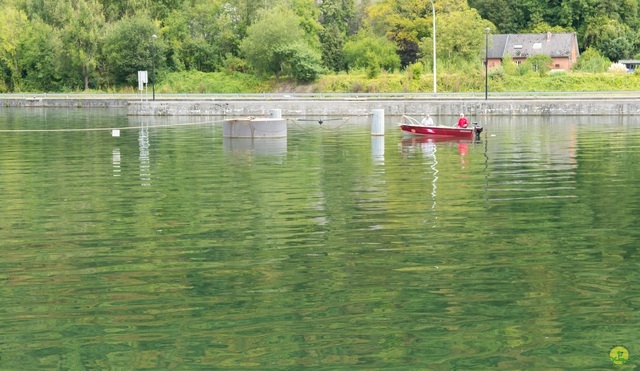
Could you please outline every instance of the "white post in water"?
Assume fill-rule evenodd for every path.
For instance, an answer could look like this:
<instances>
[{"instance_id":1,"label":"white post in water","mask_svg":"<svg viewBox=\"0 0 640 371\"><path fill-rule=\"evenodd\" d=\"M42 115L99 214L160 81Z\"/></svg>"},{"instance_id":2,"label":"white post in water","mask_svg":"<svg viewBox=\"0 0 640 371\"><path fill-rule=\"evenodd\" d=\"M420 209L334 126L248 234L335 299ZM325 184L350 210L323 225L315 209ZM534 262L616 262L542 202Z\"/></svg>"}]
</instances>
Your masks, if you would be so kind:
<instances>
[{"instance_id":1,"label":"white post in water","mask_svg":"<svg viewBox=\"0 0 640 371\"><path fill-rule=\"evenodd\" d=\"M282 118L281 115L281 109L270 109L269 112L269 118L273 118L278 119Z\"/></svg>"},{"instance_id":2,"label":"white post in water","mask_svg":"<svg viewBox=\"0 0 640 371\"><path fill-rule=\"evenodd\" d=\"M384 109L374 109L372 112L373 116L372 118L371 135L384 135Z\"/></svg>"}]
</instances>

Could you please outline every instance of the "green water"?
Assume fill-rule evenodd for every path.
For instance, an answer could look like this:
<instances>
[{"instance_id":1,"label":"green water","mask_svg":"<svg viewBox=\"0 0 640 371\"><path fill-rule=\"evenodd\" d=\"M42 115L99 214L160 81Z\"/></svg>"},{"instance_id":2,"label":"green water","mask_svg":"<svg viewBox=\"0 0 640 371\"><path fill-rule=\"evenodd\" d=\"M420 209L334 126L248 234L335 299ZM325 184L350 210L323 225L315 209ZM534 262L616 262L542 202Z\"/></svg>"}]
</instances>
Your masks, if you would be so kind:
<instances>
[{"instance_id":1,"label":"green water","mask_svg":"<svg viewBox=\"0 0 640 371\"><path fill-rule=\"evenodd\" d=\"M369 117L324 122L289 120L288 138L253 142L223 138L219 118L130 118L120 111L0 109L0 370L54 369L69 370L138 369L452 369L614 369L608 350L623 344L632 356L625 368L636 366L639 352L640 244L640 125L634 117L488 118L481 142L432 142L403 138L389 116L384 137L371 138ZM119 137L95 128L122 128Z\"/></svg>"}]
</instances>

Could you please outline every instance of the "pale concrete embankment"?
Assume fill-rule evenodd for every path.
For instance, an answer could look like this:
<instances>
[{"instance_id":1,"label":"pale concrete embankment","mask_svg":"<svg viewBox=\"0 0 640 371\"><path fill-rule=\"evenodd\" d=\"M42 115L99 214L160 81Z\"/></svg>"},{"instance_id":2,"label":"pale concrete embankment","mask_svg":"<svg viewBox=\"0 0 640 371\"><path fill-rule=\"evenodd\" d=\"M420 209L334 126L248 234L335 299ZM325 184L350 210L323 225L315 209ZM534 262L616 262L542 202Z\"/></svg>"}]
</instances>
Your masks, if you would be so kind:
<instances>
[{"instance_id":1,"label":"pale concrete embankment","mask_svg":"<svg viewBox=\"0 0 640 371\"><path fill-rule=\"evenodd\" d=\"M0 97L0 107L48 108L127 108L129 104L129 100L125 99L103 98L55 97L51 98L44 96L33 96L29 97L10 97L6 98Z\"/></svg>"},{"instance_id":2,"label":"pale concrete embankment","mask_svg":"<svg viewBox=\"0 0 640 371\"><path fill-rule=\"evenodd\" d=\"M133 115L211 115L234 116L267 116L270 109L281 109L283 116L342 116L370 114L374 109L383 109L386 115L420 115L424 113L435 115L457 115L461 113L478 116L519 115L640 115L640 99L622 99L608 100L604 99L576 100L477 100L470 99L460 100L445 100L347 99L333 100L263 100L247 101L223 100L188 102L178 101L131 102L128 107L128 114Z\"/></svg>"},{"instance_id":3,"label":"pale concrete embankment","mask_svg":"<svg viewBox=\"0 0 640 371\"><path fill-rule=\"evenodd\" d=\"M386 115L420 115L427 112L433 115L457 115L462 112L468 115L483 116L518 115L640 115L640 98L628 95L619 97L591 96L574 98L566 96L491 98L487 100L480 98L401 96L377 97L373 96L295 97L273 95L269 96L230 97L204 96L182 98L164 97L152 100L131 99L127 96L95 97L88 98L78 97L0 97L0 107L47 107L100 108L126 108L129 115L198 116L206 115L231 117L246 116L267 116L272 109L280 109L283 116L345 116L368 115L375 109L383 109Z\"/></svg>"}]
</instances>

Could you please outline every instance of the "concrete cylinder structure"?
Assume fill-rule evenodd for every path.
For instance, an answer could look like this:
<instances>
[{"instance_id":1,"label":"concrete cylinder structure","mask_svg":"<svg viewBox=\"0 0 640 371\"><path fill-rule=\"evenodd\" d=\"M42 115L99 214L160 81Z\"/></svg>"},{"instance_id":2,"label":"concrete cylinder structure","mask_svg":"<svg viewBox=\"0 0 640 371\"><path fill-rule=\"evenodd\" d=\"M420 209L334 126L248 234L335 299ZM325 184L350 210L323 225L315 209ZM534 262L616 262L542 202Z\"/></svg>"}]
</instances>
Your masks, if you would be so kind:
<instances>
[{"instance_id":1,"label":"concrete cylinder structure","mask_svg":"<svg viewBox=\"0 0 640 371\"><path fill-rule=\"evenodd\" d=\"M236 118L224 120L223 125L223 137L232 138L281 138L287 136L287 129L286 120L282 119L266 118L250 118Z\"/></svg>"},{"instance_id":2,"label":"concrete cylinder structure","mask_svg":"<svg viewBox=\"0 0 640 371\"><path fill-rule=\"evenodd\" d=\"M384 109L373 109L372 112L372 118L371 135L384 135Z\"/></svg>"}]
</instances>

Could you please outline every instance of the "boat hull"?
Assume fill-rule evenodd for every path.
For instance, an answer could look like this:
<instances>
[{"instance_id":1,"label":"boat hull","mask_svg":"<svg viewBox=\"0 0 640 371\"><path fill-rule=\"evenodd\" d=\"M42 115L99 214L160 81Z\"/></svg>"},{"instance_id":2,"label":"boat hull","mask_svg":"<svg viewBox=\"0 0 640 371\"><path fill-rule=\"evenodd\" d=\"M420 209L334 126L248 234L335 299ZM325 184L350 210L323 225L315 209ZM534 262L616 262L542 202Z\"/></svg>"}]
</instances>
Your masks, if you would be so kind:
<instances>
[{"instance_id":1,"label":"boat hull","mask_svg":"<svg viewBox=\"0 0 640 371\"><path fill-rule=\"evenodd\" d=\"M475 127L461 128L456 127L436 126L401 125L400 124L400 129L405 133L412 135L424 136L441 137L460 138L473 139L477 129Z\"/></svg>"}]
</instances>

